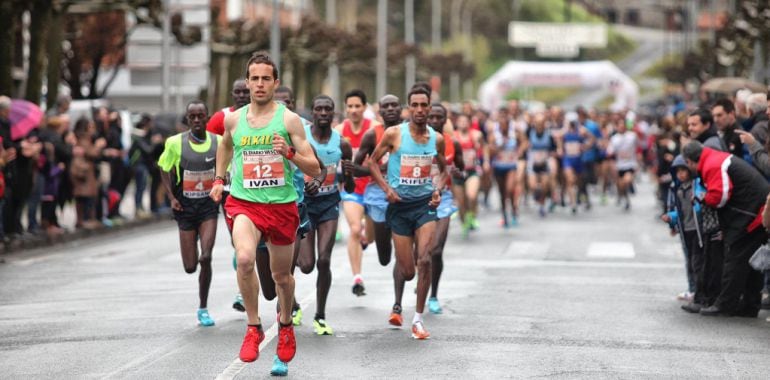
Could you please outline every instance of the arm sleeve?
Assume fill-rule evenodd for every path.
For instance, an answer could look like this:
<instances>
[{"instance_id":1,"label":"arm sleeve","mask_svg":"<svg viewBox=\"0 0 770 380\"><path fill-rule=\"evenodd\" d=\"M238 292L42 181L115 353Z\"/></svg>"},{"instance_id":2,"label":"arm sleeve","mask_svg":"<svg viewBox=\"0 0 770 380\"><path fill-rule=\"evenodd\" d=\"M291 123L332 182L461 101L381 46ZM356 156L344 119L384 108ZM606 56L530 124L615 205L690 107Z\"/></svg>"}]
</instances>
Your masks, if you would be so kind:
<instances>
[{"instance_id":1,"label":"arm sleeve","mask_svg":"<svg viewBox=\"0 0 770 380\"><path fill-rule=\"evenodd\" d=\"M703 177L707 191L703 202L710 207L719 208L724 207L727 202L731 197L733 185L727 171L730 165L731 157L728 157L721 162L719 166L711 165L713 166L705 170L704 169Z\"/></svg>"},{"instance_id":2,"label":"arm sleeve","mask_svg":"<svg viewBox=\"0 0 770 380\"><path fill-rule=\"evenodd\" d=\"M206 127L207 131L222 136L224 133L224 113L220 110L215 113L209 120Z\"/></svg>"}]
</instances>

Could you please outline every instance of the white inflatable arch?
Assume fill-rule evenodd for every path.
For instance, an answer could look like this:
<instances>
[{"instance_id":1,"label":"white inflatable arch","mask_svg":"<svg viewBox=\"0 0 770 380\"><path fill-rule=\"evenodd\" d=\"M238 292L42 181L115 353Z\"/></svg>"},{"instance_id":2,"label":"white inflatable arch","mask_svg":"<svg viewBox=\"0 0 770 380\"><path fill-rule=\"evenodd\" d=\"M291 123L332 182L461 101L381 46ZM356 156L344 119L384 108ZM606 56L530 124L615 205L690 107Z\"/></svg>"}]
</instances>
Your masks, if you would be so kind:
<instances>
[{"instance_id":1,"label":"white inflatable arch","mask_svg":"<svg viewBox=\"0 0 770 380\"><path fill-rule=\"evenodd\" d=\"M486 109L492 111L505 104L505 97L509 92L522 87L580 87L592 89L600 89L615 96L615 101L610 108L617 110L636 107L639 92L637 84L611 61L557 62L510 61L481 84L479 91L479 103Z\"/></svg>"}]
</instances>

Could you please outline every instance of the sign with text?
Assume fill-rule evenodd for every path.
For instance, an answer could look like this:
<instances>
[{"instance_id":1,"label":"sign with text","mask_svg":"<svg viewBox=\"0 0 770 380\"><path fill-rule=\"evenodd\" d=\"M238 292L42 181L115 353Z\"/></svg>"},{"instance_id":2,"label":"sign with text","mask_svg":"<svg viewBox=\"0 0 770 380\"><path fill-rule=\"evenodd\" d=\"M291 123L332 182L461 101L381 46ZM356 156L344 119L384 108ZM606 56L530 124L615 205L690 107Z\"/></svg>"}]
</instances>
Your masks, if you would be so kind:
<instances>
[{"instance_id":1,"label":"sign with text","mask_svg":"<svg viewBox=\"0 0 770 380\"><path fill-rule=\"evenodd\" d=\"M509 24L509 44L514 47L535 47L537 56L546 57L555 57L568 58L578 56L580 47L591 48L603 48L607 46L607 24L571 23L547 23L514 21Z\"/></svg>"}]
</instances>

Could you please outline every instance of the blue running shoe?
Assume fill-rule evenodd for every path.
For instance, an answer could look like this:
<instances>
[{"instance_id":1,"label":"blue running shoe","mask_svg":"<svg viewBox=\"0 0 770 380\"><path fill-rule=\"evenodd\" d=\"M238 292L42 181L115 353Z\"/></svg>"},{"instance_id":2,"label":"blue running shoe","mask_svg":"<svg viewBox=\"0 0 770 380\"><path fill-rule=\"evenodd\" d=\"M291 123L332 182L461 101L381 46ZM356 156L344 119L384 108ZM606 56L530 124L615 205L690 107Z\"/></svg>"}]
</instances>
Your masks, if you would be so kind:
<instances>
[{"instance_id":1,"label":"blue running shoe","mask_svg":"<svg viewBox=\"0 0 770 380\"><path fill-rule=\"evenodd\" d=\"M205 327L214 326L215 324L214 320L211 318L207 310L208 309L199 309L197 313L197 317L200 325Z\"/></svg>"},{"instance_id":2,"label":"blue running shoe","mask_svg":"<svg viewBox=\"0 0 770 380\"><path fill-rule=\"evenodd\" d=\"M273 376L287 376L288 374L288 364L280 360L276 354L274 358L272 367L269 373Z\"/></svg>"},{"instance_id":3,"label":"blue running shoe","mask_svg":"<svg viewBox=\"0 0 770 380\"><path fill-rule=\"evenodd\" d=\"M435 297L430 297L428 301L428 303L429 311L433 314L442 314L443 311L437 298Z\"/></svg>"},{"instance_id":4,"label":"blue running shoe","mask_svg":"<svg viewBox=\"0 0 770 380\"><path fill-rule=\"evenodd\" d=\"M232 307L236 310L241 312L245 312L245 304L244 306L242 295L238 293L235 298Z\"/></svg>"}]
</instances>

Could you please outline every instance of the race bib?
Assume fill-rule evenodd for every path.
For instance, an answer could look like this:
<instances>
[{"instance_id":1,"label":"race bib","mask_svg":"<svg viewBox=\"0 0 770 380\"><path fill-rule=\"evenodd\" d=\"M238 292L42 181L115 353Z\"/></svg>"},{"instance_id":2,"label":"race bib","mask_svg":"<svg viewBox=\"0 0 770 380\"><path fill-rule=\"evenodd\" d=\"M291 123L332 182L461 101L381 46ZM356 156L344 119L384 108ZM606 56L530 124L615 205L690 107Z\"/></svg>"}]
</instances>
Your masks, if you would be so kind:
<instances>
[{"instance_id":1,"label":"race bib","mask_svg":"<svg viewBox=\"0 0 770 380\"><path fill-rule=\"evenodd\" d=\"M244 150L242 155L243 169L243 184L244 188L251 189L278 187L285 185L284 164L284 157L272 150Z\"/></svg>"},{"instance_id":2,"label":"race bib","mask_svg":"<svg viewBox=\"0 0 770 380\"><path fill-rule=\"evenodd\" d=\"M462 153L463 157L463 161L465 165L466 170L469 170L476 166L476 162L477 156L476 151L473 149L463 149Z\"/></svg>"},{"instance_id":3,"label":"race bib","mask_svg":"<svg viewBox=\"0 0 770 380\"><path fill-rule=\"evenodd\" d=\"M327 172L326 176L318 191L319 194L326 194L334 192L337 188L337 168L336 164L331 164L326 166ZM305 175L305 182L309 182L313 180L313 177Z\"/></svg>"},{"instance_id":4,"label":"race bib","mask_svg":"<svg viewBox=\"0 0 770 380\"><path fill-rule=\"evenodd\" d=\"M634 152L630 151L619 151L618 154L618 158L622 160L632 160L634 157Z\"/></svg>"},{"instance_id":5,"label":"race bib","mask_svg":"<svg viewBox=\"0 0 770 380\"><path fill-rule=\"evenodd\" d=\"M399 185L416 186L423 185L430 182L431 169L433 158L433 156L421 155L401 155L401 167L399 181Z\"/></svg>"},{"instance_id":6,"label":"race bib","mask_svg":"<svg viewBox=\"0 0 770 380\"><path fill-rule=\"evenodd\" d=\"M213 168L205 171L196 171L184 170L183 175L182 192L184 197L192 199L208 198L210 192L213 187L213 183L215 176L215 169Z\"/></svg>"},{"instance_id":7,"label":"race bib","mask_svg":"<svg viewBox=\"0 0 770 380\"><path fill-rule=\"evenodd\" d=\"M516 163L518 158L517 156L517 152L514 150L504 150L497 153L497 161L500 163L508 164L512 164Z\"/></svg>"},{"instance_id":8,"label":"race bib","mask_svg":"<svg viewBox=\"0 0 770 380\"><path fill-rule=\"evenodd\" d=\"M571 141L566 143L565 144L565 154L568 156L577 156L581 154L581 145L579 142Z\"/></svg>"},{"instance_id":9,"label":"race bib","mask_svg":"<svg viewBox=\"0 0 770 380\"><path fill-rule=\"evenodd\" d=\"M531 151L531 154L533 163L543 163L547 160L548 156L548 152L543 150L533 150L535 151Z\"/></svg>"}]
</instances>

